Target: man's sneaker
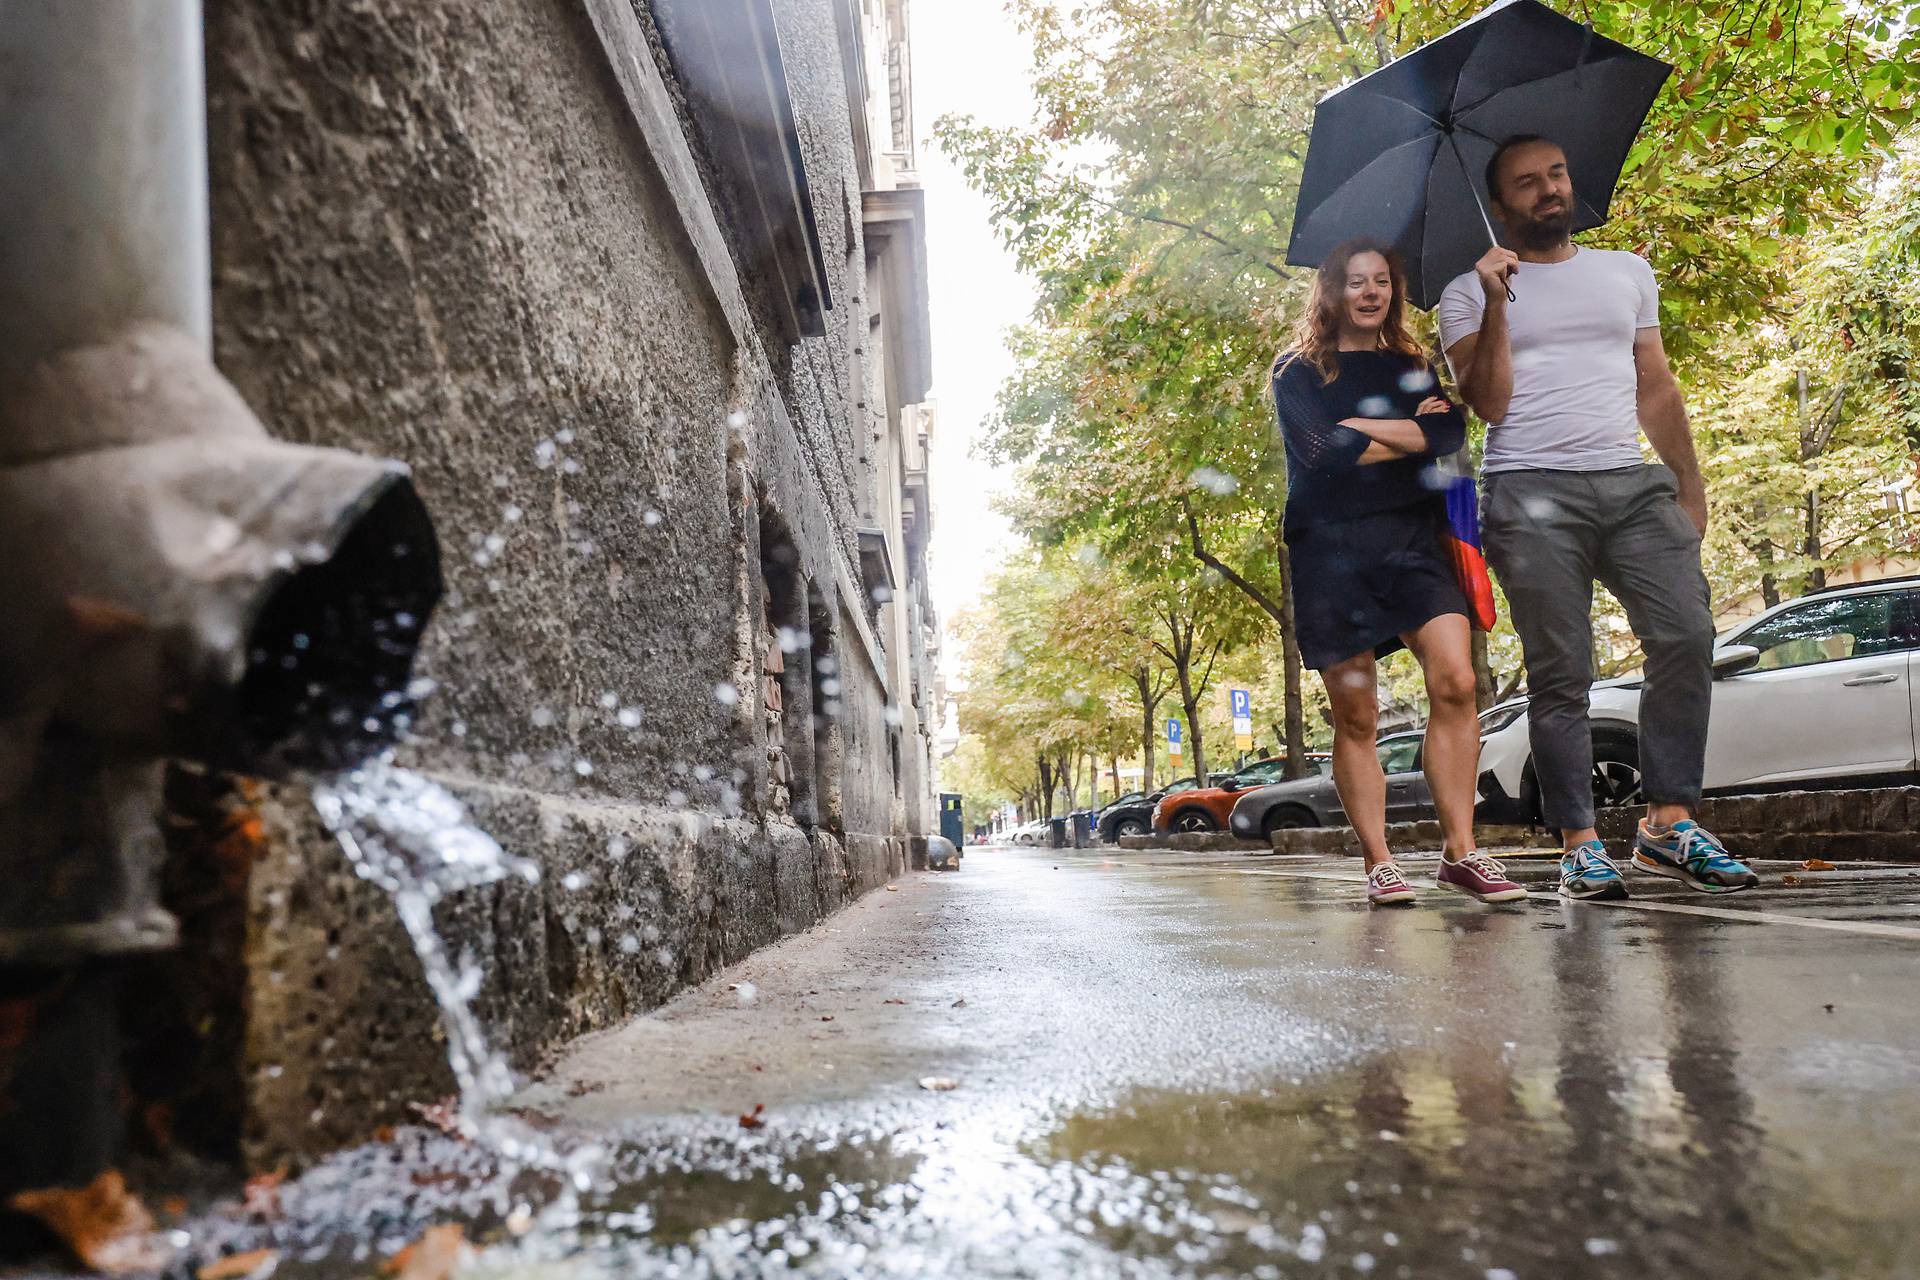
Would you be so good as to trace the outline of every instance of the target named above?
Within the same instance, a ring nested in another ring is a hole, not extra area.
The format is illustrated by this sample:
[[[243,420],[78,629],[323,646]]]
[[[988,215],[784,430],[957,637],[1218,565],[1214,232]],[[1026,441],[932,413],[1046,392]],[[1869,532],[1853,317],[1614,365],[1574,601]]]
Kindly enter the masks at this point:
[[[1575,899],[1608,900],[1624,899],[1629,896],[1624,877],[1599,840],[1581,843],[1564,854],[1559,865],[1560,873],[1559,892],[1562,896]]]
[[[1456,862],[1442,856],[1435,880],[1440,887],[1464,893],[1486,903],[1499,903],[1526,899],[1528,895],[1526,890],[1508,879],[1501,864],[1485,853],[1474,852]]]
[[[1650,834],[1643,819],[1637,831],[1632,859],[1633,865],[1639,870],[1679,880],[1697,890],[1709,893],[1730,893],[1759,886],[1759,878],[1751,869],[1733,858],[1718,839],[1691,820],[1679,821],[1660,837]]]
[[[1396,865],[1389,861],[1378,865],[1368,872],[1366,880],[1368,902],[1375,906],[1409,905],[1414,901],[1416,894]]]

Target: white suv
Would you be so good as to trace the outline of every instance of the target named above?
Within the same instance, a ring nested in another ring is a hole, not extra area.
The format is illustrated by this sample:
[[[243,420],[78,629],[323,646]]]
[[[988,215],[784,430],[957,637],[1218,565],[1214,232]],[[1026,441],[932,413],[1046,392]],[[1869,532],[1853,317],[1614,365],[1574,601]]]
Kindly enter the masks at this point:
[[[1719,637],[1704,783],[1708,792],[1741,792],[1838,783],[1912,782],[1920,759],[1915,740],[1920,704],[1914,693],[1920,665],[1920,579],[1904,578],[1834,587],[1780,604]],[[1479,792],[1481,820],[1535,822],[1541,818],[1526,717],[1527,699],[1521,696],[1482,713]],[[1640,802],[1637,722],[1643,681],[1637,677],[1597,683],[1589,694],[1595,744],[1595,797],[1604,805]]]

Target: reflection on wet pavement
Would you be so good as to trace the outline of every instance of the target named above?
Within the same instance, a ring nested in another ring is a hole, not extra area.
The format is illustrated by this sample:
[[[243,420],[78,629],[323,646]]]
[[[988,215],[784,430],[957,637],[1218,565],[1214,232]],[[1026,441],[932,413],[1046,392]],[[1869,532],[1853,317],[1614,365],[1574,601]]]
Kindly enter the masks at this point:
[[[829,1095],[768,1083],[769,1127],[748,1132],[729,1113],[622,1102],[618,1081],[592,1095],[594,1136],[615,1146],[611,1173],[585,1199],[579,1221],[529,1224],[539,1186],[494,1187],[475,1149],[422,1133],[341,1156],[288,1187],[283,1219],[267,1224],[217,1214],[193,1225],[197,1256],[265,1245],[283,1249],[282,1277],[359,1277],[430,1223],[457,1218],[484,1248],[473,1275],[524,1277],[733,1276],[1073,1276],[1720,1277],[1902,1277],[1920,1268],[1920,1237],[1910,1220],[1920,1178],[1909,1148],[1920,1110],[1920,1022],[1909,993],[1920,942],[1544,901],[1500,911],[1429,901],[1414,912],[1368,912],[1343,881],[1269,874],[1278,861],[1134,856],[1070,861],[1044,854],[970,855],[967,873],[930,886],[924,917],[848,914],[884,948],[898,930],[937,930],[953,964],[900,976],[900,1001],[931,1007],[924,1029],[888,1021],[864,1044],[857,1007],[841,1015],[846,1063],[887,1051],[947,1053],[963,1087],[937,1096],[886,1076]],[[692,1005],[673,1022],[620,1035],[708,1036],[710,1020]],[[836,975],[802,969],[796,981],[824,1003]],[[584,1104],[546,1108],[561,1130],[585,1124]],[[1883,894],[1882,918],[1907,914],[1914,889]],[[1804,909],[1783,894],[1766,910]],[[755,1043],[777,1065],[780,1043]]]

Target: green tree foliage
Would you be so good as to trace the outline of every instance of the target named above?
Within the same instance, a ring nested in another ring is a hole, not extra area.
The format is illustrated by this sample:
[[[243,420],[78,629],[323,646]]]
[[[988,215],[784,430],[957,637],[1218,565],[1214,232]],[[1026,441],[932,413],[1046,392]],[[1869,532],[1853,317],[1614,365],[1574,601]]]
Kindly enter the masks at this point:
[[[1308,699],[1285,655],[1285,558],[1276,525],[1286,490],[1264,392],[1268,367],[1300,302],[1306,273],[1282,263],[1314,104],[1328,91],[1445,31],[1483,6],[1476,0],[1010,0],[1033,45],[1039,113],[1029,129],[988,129],[961,117],[937,122],[936,136],[990,200],[999,233],[1042,286],[1037,315],[1013,340],[1019,371],[1004,389],[986,450],[1023,468],[1015,522],[1042,548],[1092,547],[1108,569],[1150,592],[1229,584],[1241,595],[1263,643],[1280,649],[1278,695],[1304,726]],[[1886,491],[1908,474],[1920,429],[1914,414],[1916,169],[1896,156],[1920,100],[1920,4],[1817,0],[1549,0],[1562,13],[1676,65],[1629,160],[1609,224],[1586,241],[1645,253],[1662,279],[1664,335],[1700,422],[1716,519],[1708,565],[1720,598],[1797,589],[1835,563],[1905,547],[1909,528]],[[1511,685],[1519,650],[1504,627],[1488,639],[1488,688]],[[1596,627],[1606,669],[1631,666],[1637,655],[1604,606]],[[1386,673],[1398,696],[1409,673]]]

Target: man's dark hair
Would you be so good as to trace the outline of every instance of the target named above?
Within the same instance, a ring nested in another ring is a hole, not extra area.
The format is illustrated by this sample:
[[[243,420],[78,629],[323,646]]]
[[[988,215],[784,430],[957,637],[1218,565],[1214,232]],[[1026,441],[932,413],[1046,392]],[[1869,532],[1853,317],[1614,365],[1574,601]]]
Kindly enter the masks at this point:
[[[1559,146],[1554,140],[1538,134],[1523,133],[1508,137],[1498,145],[1487,163],[1484,175],[1486,190],[1490,199],[1497,201],[1502,199],[1499,185],[1500,167],[1506,155],[1512,150],[1525,145],[1540,143]]]

